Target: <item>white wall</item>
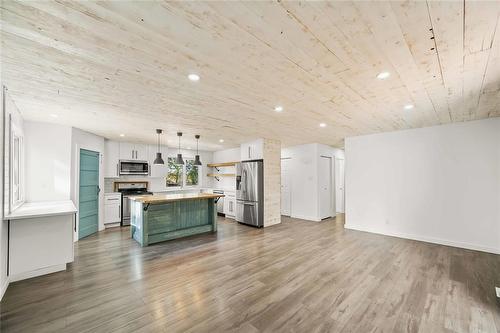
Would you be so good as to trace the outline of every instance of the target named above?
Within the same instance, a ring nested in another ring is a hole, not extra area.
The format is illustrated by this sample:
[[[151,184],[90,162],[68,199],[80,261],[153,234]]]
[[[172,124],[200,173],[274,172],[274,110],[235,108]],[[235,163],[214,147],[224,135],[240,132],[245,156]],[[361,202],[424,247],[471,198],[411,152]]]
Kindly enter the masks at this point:
[[[346,228],[354,229],[491,252],[500,254],[500,118],[477,121],[350,138],[346,138]]]
[[[25,121],[24,126],[25,135],[26,197],[26,201],[46,201],[69,200],[70,196],[71,146],[71,127],[47,123]]]
[[[104,166],[103,162],[104,146],[104,138],[96,135],[76,128],[72,128],[71,153],[71,158],[72,164],[70,181],[71,185],[70,196],[78,210],[79,207],[79,163],[80,149],[84,149],[94,151],[100,153],[99,174],[99,186],[101,190],[99,197],[99,230],[103,230],[104,228]],[[78,236],[75,236],[75,240],[77,240]]]
[[[319,167],[319,160],[320,156],[332,157],[332,164],[335,158],[343,158],[344,154],[342,150],[325,145],[314,143],[285,148],[281,150],[281,159],[290,159],[291,181],[291,217],[315,221],[321,220],[319,207],[320,201],[319,192],[319,184],[321,180],[318,175]],[[332,167],[332,180],[334,176],[334,164]],[[333,192],[332,199],[335,196]],[[334,209],[331,215],[334,215]]]
[[[235,162],[240,161],[240,148],[229,149],[213,152],[213,163]],[[220,180],[218,181],[214,179],[213,182],[213,187],[218,189],[229,190],[235,190],[236,184],[235,177],[220,177]],[[229,167],[220,167],[221,173],[235,173],[235,166]]]
[[[291,217],[309,220],[318,220],[318,204],[319,200],[318,193],[318,176],[317,172],[318,168],[318,150],[316,144],[306,144],[282,149],[281,154],[281,159],[291,159],[289,163],[290,167],[291,181],[290,187],[291,195]]]

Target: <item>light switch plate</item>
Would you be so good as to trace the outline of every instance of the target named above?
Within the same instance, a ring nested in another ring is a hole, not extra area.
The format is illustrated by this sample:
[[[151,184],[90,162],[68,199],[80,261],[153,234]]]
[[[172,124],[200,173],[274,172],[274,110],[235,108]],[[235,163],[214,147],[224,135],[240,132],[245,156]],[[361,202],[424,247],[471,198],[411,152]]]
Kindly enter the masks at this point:
[[[497,299],[498,297],[500,300],[500,288],[499,287],[495,287]]]

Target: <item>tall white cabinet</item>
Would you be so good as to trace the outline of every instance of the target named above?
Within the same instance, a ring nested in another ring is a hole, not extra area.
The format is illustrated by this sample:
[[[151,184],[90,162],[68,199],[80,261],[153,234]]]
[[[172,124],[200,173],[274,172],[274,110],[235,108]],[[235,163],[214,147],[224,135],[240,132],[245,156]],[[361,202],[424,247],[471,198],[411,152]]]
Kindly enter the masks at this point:
[[[263,153],[264,141],[263,139],[259,139],[250,142],[241,144],[240,148],[241,150],[241,161],[255,160],[259,159],[263,159]]]
[[[110,178],[113,177],[119,177],[119,165],[118,165],[120,157],[120,143],[116,141],[105,140],[104,163],[104,177]]]

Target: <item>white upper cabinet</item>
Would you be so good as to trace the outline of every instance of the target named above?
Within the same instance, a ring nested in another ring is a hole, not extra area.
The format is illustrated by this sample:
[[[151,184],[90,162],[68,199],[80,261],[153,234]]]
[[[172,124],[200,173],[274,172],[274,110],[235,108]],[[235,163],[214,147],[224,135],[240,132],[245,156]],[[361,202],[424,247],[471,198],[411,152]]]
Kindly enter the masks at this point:
[[[104,177],[119,177],[118,169],[118,165],[120,157],[120,143],[115,141],[105,140],[104,164],[105,168],[104,173]]]
[[[123,142],[118,143],[120,147],[119,151],[120,151],[119,155],[121,160],[140,160],[144,161],[148,160],[148,145],[144,144],[135,144]]]
[[[135,153],[135,159],[137,160],[148,161],[149,153],[147,144],[136,144],[134,145]]]
[[[258,139],[247,143],[241,144],[241,161],[263,159],[263,141],[262,139]]]
[[[154,160],[156,159],[157,147],[156,145],[149,145],[149,158],[147,159],[149,163],[150,167],[150,176],[153,177],[158,177],[158,178],[167,176],[168,168],[168,147],[164,146],[161,146],[161,150],[163,161],[164,159],[165,164],[161,165],[154,165]]]
[[[135,145],[131,143],[121,142],[119,144],[119,158],[122,160],[134,160],[135,158]]]

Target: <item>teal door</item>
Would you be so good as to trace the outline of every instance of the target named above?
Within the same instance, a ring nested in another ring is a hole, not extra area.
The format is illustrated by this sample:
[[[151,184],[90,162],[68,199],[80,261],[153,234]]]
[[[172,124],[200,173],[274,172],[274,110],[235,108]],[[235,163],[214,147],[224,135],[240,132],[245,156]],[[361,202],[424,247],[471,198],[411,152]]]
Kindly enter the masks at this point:
[[[87,150],[81,149],[80,154],[79,203],[79,239],[86,237],[98,231],[98,219],[99,215],[98,208],[100,187],[99,189],[99,153]]]

